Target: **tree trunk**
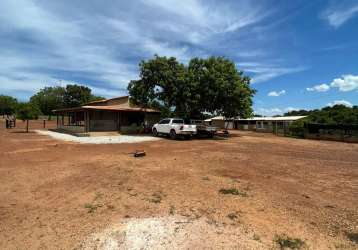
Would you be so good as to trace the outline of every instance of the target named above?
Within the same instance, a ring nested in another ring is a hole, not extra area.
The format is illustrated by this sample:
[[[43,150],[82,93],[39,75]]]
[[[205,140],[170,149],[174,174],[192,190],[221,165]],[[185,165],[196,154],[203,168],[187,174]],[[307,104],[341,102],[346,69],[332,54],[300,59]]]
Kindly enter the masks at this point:
[[[26,120],[26,133],[30,132],[29,131],[29,120]]]

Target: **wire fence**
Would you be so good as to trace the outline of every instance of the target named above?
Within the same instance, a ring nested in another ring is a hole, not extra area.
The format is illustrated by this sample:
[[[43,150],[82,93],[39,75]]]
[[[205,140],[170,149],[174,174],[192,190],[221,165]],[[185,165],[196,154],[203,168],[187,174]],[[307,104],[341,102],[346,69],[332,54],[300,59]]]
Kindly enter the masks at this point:
[[[309,123],[305,123],[303,128],[294,128],[290,129],[290,135],[305,138],[314,139],[329,140],[349,142],[358,142],[358,124],[327,124]]]

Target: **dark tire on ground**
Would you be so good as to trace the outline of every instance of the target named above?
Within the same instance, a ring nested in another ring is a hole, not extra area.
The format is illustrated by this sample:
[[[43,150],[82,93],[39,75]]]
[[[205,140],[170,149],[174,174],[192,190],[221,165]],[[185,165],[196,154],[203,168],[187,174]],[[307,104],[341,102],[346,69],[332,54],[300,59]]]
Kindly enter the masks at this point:
[[[153,134],[153,136],[157,137],[158,135],[157,129],[155,127],[152,132]]]
[[[174,129],[173,128],[170,132],[170,138],[172,139],[176,139],[177,135],[176,137],[176,133]]]

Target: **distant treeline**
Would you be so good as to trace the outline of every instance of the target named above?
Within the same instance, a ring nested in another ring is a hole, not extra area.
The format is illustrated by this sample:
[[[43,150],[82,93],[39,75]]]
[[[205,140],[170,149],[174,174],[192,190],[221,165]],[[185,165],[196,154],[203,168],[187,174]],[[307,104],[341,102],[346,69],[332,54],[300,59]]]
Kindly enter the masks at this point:
[[[39,115],[47,115],[51,120],[51,115],[53,115],[53,110],[57,109],[75,107],[80,106],[86,103],[96,100],[105,99],[102,97],[93,95],[91,89],[85,86],[77,85],[68,85],[65,87],[45,87],[31,97],[29,102],[20,102],[14,97],[4,95],[0,95],[0,115],[4,116],[7,115],[16,115],[20,119],[26,120],[29,119],[37,119]]]
[[[358,106],[348,107],[344,105],[337,105],[333,106],[328,106],[321,109],[309,110],[305,110],[291,111],[283,115],[287,116],[307,116],[303,121],[307,123],[328,124],[358,124]]]
[[[329,106],[321,109],[311,110],[307,111],[307,110],[292,111],[284,114],[287,116],[307,116],[306,118],[298,120],[294,122],[290,125],[290,130],[293,135],[301,137],[304,137],[308,126],[317,125],[326,125],[339,126],[343,127],[349,125],[353,125],[358,124],[358,106],[349,107],[342,105],[336,105],[331,107]]]

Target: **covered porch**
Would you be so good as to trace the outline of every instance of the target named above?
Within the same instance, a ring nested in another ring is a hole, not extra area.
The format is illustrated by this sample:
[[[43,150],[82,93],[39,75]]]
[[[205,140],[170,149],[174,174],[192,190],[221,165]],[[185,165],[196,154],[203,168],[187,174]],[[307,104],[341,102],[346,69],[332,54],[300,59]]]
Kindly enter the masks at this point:
[[[122,110],[111,110],[87,108],[80,107],[78,108],[64,109],[55,111],[57,118],[57,129],[60,131],[76,134],[89,134],[91,132],[117,132],[125,134],[136,133],[143,133],[155,123],[159,120],[159,113],[155,112],[136,111]]]

